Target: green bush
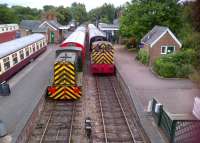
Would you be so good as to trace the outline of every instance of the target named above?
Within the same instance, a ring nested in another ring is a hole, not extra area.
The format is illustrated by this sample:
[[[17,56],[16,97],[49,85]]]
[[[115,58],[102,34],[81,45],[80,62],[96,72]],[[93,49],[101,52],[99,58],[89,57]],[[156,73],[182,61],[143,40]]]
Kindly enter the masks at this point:
[[[149,62],[149,56],[148,52],[142,49],[140,49],[138,53],[137,58],[142,64],[146,64],[146,66]]]
[[[179,66],[177,70],[176,68],[176,76],[179,77],[183,77],[181,78],[185,77],[189,77],[190,73],[191,75],[193,71],[193,67],[192,66],[188,64],[189,65],[182,65],[180,68]]]
[[[161,76],[169,78],[175,77],[182,78],[187,77],[192,73],[193,69],[193,64],[195,61],[195,52],[192,50],[186,50],[188,51],[183,51],[173,54],[166,55],[156,60],[156,61],[153,65],[153,70],[158,74]]]

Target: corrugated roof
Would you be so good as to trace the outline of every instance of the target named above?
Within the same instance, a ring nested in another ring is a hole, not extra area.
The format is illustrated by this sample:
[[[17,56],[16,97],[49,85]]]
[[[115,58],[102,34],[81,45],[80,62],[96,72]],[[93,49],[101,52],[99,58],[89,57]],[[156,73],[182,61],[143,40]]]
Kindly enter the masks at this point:
[[[46,37],[42,34],[33,34],[31,35],[20,38],[10,41],[3,43],[0,44],[0,58],[4,57],[8,55],[25,47],[31,44],[44,38]]]
[[[150,31],[142,38],[141,42],[146,44],[150,44],[150,45],[162,35],[168,28],[169,27],[159,26],[154,26],[154,28]]]

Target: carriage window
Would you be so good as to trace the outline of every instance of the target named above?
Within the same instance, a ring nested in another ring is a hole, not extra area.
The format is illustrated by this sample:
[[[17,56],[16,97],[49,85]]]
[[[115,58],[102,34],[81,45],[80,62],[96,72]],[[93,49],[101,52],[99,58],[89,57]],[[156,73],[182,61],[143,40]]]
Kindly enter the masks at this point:
[[[38,51],[40,48],[38,42],[36,45]]]
[[[22,49],[19,53],[20,53],[20,59],[23,60],[24,58],[24,53]]]
[[[31,48],[33,49],[33,52],[35,52],[35,47]]]
[[[9,57],[7,57],[3,59],[4,67],[5,71],[6,70],[10,68],[10,64]]]
[[[42,43],[40,43],[40,47],[42,48]]]
[[[18,53],[13,53],[15,54],[12,54],[13,63],[14,65],[18,63],[17,54]]]
[[[25,50],[26,52],[26,56],[29,56],[29,48],[26,48]]]

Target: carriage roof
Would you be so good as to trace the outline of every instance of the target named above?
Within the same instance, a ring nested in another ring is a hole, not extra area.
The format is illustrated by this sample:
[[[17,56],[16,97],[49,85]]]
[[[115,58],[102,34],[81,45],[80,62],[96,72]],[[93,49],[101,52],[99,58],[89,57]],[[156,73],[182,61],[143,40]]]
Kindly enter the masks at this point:
[[[90,40],[95,37],[101,37],[106,38],[106,37],[105,33],[104,33],[97,28],[97,27],[92,24],[90,24],[88,25],[89,33],[89,38]]]
[[[46,37],[42,34],[33,34],[28,36],[27,36],[17,39],[3,43],[0,44],[0,58],[4,57],[8,55],[25,47],[40,40],[45,38]]]
[[[66,39],[62,42],[60,46],[62,47],[66,47],[71,46],[80,47],[84,48],[85,42],[85,32],[81,31],[76,31],[74,32]]]

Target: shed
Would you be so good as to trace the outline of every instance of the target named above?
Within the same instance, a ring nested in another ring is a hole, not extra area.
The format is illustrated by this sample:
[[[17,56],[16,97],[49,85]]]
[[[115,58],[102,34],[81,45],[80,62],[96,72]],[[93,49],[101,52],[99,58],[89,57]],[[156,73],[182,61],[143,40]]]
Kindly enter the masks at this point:
[[[164,55],[172,53],[179,51],[182,46],[181,42],[177,39],[177,38],[171,31],[168,27],[160,26],[154,26],[154,28],[145,35],[141,40],[140,48],[145,50],[149,53],[149,57],[150,65],[155,62],[155,60],[161,56],[162,55]]]

